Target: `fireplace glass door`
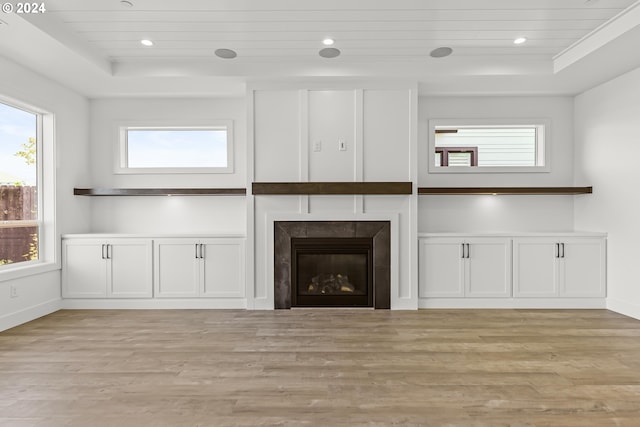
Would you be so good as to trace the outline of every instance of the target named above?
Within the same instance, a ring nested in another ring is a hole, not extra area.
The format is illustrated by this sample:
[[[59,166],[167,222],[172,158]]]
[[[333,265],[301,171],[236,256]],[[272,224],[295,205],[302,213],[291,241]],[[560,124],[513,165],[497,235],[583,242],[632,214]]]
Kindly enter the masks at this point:
[[[292,243],[292,306],[305,307],[313,306],[332,307],[373,307],[372,240],[369,238],[293,238]]]

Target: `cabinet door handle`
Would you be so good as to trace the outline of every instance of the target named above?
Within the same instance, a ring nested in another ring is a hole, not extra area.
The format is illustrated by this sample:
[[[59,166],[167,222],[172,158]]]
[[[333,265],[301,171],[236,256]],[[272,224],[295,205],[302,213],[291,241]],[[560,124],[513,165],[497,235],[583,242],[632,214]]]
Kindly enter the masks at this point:
[[[195,247],[195,258],[198,259],[199,259],[199,253],[198,248],[199,250],[198,246],[200,245],[196,244],[194,245]]]
[[[463,243],[461,243],[461,250],[462,250],[461,254],[461,258],[464,259],[465,257],[465,244]]]
[[[470,257],[470,244],[468,243],[466,244],[467,250],[467,259],[471,258]]]
[[[200,245],[200,258],[203,259],[205,258],[204,248],[204,244],[200,244],[199,247]]]
[[[561,257],[564,258],[565,258],[565,244],[563,243],[561,243],[562,253]]]
[[[561,244],[557,243],[555,245],[555,258],[559,258],[560,256],[560,245]]]
[[[105,250],[105,246],[107,245],[103,244],[101,246],[101,257],[102,259],[106,259]]]
[[[111,246],[110,244],[106,244],[106,257],[107,259],[111,259]]]

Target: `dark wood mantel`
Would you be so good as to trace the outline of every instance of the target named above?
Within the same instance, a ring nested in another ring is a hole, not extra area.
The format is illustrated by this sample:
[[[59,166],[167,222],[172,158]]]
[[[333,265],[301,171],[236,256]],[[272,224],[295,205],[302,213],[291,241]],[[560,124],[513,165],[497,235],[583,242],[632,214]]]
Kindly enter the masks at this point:
[[[408,195],[412,194],[413,188],[411,182],[254,182],[252,185],[252,194],[257,195]]]

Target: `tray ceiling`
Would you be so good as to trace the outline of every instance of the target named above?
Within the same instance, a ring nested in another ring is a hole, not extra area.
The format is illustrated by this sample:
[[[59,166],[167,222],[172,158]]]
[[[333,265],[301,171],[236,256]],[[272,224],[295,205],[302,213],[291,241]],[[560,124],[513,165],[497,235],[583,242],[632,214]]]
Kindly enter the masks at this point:
[[[419,82],[423,92],[436,94],[498,92],[575,93],[638,65],[635,55],[628,55],[639,40],[640,8],[635,0],[307,0],[130,0],[131,6],[119,0],[46,0],[46,13],[29,15],[3,14],[0,26],[0,54],[38,70],[46,69],[48,75],[90,96],[163,93],[188,94],[199,90],[205,93],[241,92],[247,81],[268,79],[345,78],[392,78]],[[321,58],[318,53],[325,37],[331,37],[342,54],[335,58]],[[444,58],[431,58],[428,53],[439,47],[451,47],[454,53]],[[238,55],[233,59],[220,59],[213,54],[216,49],[233,49]],[[527,43],[515,46],[513,39],[526,36]],[[148,48],[139,42],[145,38],[154,42]]]

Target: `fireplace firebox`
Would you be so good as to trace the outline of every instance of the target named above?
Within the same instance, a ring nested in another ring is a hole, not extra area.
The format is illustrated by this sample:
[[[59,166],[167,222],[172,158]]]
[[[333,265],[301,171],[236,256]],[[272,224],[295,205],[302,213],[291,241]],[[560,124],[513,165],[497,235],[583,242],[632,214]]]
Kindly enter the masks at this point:
[[[390,221],[361,220],[359,221],[274,221],[274,308],[279,309],[288,309],[292,307],[371,307],[377,309],[390,309],[391,278],[390,269],[391,247]]]
[[[338,306],[347,307],[373,307],[373,244],[371,238],[292,238],[291,243],[292,277],[291,290],[291,305],[295,307],[311,307],[315,306],[326,307]]]

